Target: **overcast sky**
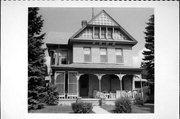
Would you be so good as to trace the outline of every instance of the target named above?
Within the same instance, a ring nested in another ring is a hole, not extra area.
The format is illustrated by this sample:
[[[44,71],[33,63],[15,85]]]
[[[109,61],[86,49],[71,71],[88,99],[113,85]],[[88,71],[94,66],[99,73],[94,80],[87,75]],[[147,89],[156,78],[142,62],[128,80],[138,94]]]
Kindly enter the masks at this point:
[[[142,57],[143,56],[139,56],[140,52],[143,50],[145,42],[144,36],[145,38],[145,36],[143,32],[145,31],[146,23],[150,17],[150,15],[154,14],[154,9],[152,8],[94,8],[94,15],[98,14],[103,9],[115,20],[129,33],[139,42],[133,48],[133,55],[135,62],[139,62],[137,60],[138,57]],[[50,32],[62,32],[69,33],[70,35],[78,31],[81,26],[81,20],[85,20],[89,21],[92,17],[92,8],[40,8],[39,14],[40,13],[41,14],[43,19],[44,19],[43,32],[47,33]]]

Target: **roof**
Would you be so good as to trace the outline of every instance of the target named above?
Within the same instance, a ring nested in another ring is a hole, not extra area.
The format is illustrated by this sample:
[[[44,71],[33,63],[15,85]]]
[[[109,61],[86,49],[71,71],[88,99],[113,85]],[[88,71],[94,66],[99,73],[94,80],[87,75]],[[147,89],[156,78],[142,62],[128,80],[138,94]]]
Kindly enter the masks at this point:
[[[63,32],[48,32],[45,37],[45,40],[44,40],[46,44],[68,44],[68,40],[73,33]]]
[[[70,64],[62,64],[58,66],[52,66],[52,68],[63,68],[70,69],[74,68],[81,69],[98,69],[111,70],[109,69],[118,70],[135,70],[139,71],[143,70],[141,68],[133,67],[126,66],[119,64],[111,64],[97,63],[74,63]]]

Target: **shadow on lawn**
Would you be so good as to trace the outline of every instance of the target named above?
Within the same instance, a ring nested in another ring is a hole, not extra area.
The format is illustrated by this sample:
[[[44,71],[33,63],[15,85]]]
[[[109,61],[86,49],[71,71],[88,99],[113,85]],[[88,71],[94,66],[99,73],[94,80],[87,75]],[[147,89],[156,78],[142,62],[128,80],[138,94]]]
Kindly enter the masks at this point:
[[[71,106],[64,106],[58,105],[56,106],[45,106],[44,108],[35,110],[30,110],[29,113],[64,113],[69,114],[67,113],[72,114],[90,114],[95,113],[93,111],[89,113],[74,113]]]
[[[132,112],[130,113],[154,113],[154,105],[153,104],[149,105],[145,104],[146,105],[132,105]],[[106,110],[111,113],[115,113],[114,109],[116,108],[112,105],[103,105],[100,107]]]

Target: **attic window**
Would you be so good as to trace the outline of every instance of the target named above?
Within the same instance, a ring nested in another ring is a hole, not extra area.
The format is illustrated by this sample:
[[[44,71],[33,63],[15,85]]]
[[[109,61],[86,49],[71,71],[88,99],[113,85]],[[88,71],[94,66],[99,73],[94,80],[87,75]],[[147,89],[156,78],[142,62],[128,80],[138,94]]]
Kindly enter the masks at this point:
[[[103,28],[101,30],[101,38],[104,39],[106,38],[106,30],[107,29]]]
[[[99,38],[99,34],[100,30],[99,28],[95,28],[94,38]]]
[[[108,29],[107,37],[108,39],[112,39],[112,29]]]

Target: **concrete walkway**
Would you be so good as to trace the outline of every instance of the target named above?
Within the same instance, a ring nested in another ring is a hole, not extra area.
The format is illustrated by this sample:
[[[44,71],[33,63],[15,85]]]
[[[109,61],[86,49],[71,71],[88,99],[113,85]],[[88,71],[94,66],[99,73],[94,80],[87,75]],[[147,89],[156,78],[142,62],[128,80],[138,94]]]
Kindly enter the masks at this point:
[[[94,113],[101,114],[109,114],[111,113],[103,109],[99,106],[93,106],[92,112],[93,110]]]

